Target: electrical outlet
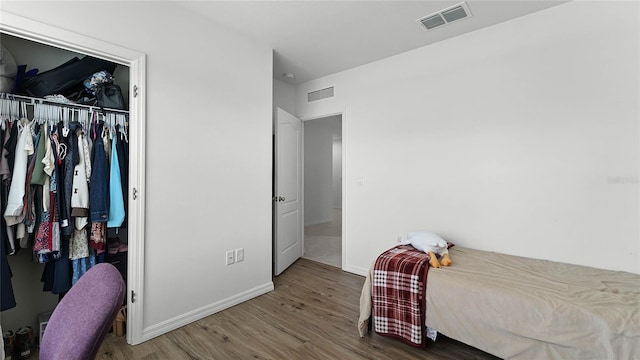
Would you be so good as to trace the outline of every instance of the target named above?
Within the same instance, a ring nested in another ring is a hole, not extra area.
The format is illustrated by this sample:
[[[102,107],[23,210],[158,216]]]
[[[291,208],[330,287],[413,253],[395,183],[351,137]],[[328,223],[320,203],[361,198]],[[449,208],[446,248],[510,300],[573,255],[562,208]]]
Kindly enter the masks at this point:
[[[235,262],[235,254],[233,250],[226,252],[226,264],[229,265],[234,264]]]
[[[240,262],[244,260],[244,249],[242,248],[240,248],[235,250],[236,262]]]

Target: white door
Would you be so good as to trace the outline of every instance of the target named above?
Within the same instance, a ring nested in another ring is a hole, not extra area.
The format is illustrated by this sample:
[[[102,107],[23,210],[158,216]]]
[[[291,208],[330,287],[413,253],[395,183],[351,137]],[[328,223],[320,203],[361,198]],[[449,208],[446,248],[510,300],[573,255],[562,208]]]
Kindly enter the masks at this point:
[[[302,121],[278,107],[276,112],[275,125],[275,154],[274,195],[273,199],[274,207],[274,275],[279,275],[303,254],[302,173]]]

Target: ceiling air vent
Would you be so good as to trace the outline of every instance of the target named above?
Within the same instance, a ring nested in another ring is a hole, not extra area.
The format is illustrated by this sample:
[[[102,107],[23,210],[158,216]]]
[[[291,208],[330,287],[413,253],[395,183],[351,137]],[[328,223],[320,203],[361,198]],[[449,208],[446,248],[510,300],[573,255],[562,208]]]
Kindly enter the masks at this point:
[[[311,102],[323,99],[329,98],[334,96],[334,87],[330,87],[323,89],[314,91],[307,94],[308,96],[308,102]]]
[[[431,30],[442,25],[458,20],[472,16],[466,3],[464,2],[442,10],[433,14],[428,15],[417,20],[427,30]]]

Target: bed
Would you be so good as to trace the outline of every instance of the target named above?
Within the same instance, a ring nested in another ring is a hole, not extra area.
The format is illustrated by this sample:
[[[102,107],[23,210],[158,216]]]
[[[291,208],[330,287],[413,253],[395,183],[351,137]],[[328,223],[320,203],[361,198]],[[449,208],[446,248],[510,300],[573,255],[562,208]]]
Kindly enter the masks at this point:
[[[449,337],[505,359],[640,359],[640,275],[509,255],[455,246],[448,250],[454,263],[448,267],[427,270],[425,325]],[[361,298],[359,329],[361,337],[367,332],[367,323],[371,313],[371,271],[366,279]]]

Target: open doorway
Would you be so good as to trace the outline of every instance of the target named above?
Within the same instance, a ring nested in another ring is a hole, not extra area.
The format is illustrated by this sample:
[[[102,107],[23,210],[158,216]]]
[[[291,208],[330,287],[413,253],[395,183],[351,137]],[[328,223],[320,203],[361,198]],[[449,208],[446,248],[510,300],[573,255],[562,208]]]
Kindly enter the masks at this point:
[[[303,257],[333,266],[342,267],[342,114],[310,120],[304,122],[304,253]]]

